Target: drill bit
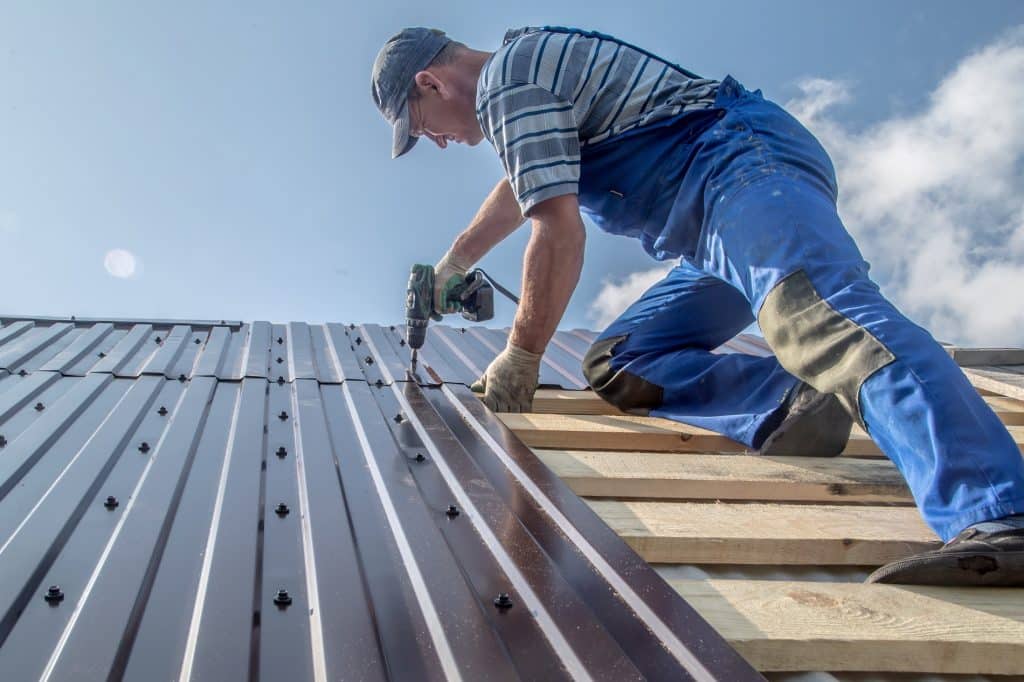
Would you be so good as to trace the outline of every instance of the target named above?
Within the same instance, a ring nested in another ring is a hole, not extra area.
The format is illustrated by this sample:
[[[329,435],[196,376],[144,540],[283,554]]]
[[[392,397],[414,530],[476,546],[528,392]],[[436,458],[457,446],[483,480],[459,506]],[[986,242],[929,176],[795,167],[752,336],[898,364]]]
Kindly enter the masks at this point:
[[[414,348],[411,353],[411,371],[415,374],[417,363],[418,355],[418,351]]]

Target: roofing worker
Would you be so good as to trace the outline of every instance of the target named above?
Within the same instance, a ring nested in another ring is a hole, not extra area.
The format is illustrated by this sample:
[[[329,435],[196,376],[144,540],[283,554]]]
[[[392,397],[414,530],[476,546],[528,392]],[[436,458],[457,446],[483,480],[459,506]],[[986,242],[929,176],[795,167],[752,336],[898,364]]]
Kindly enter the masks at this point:
[[[596,393],[623,410],[662,417],[716,431],[764,454],[836,455],[845,447],[853,419],[862,425],[905,477],[924,519],[947,544],[941,549],[892,563],[871,574],[870,582],[1024,585],[1024,460],[1011,436],[943,349],[882,296],[836,210],[837,185],[831,160],[815,138],[783,109],[729,77],[721,81],[702,78],[641,49],[603,34],[549,26],[509,31],[495,53],[473,50],[432,29],[408,28],[386,42],[372,69],[374,102],[393,127],[393,158],[408,152],[422,135],[443,149],[452,141],[474,146],[487,137],[507,172],[437,266],[436,302],[476,262],[529,218],[533,231],[525,253],[521,301],[506,349],[492,362],[476,387],[493,410],[528,410],[537,385],[540,357],[561,319],[581,272],[585,237],[581,209],[604,231],[636,238],[654,259],[680,261],[663,280],[651,287],[599,336],[584,359],[584,373]],[[710,353],[756,318],[775,357]]]

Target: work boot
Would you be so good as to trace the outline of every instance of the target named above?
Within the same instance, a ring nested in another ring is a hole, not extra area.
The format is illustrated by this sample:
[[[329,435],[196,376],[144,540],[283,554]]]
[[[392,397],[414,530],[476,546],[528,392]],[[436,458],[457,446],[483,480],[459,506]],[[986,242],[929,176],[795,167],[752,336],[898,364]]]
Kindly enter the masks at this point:
[[[778,427],[766,438],[759,451],[760,455],[779,455],[831,457],[838,455],[846,448],[853,422],[848,412],[835,395],[820,393],[808,384],[800,384],[794,391],[788,406],[788,412]]]
[[[892,562],[876,570],[865,581],[869,583],[884,583],[953,586],[1024,586],[1024,516],[1018,516],[1020,527],[1003,524],[999,521],[976,524],[967,528],[940,549],[922,553]]]

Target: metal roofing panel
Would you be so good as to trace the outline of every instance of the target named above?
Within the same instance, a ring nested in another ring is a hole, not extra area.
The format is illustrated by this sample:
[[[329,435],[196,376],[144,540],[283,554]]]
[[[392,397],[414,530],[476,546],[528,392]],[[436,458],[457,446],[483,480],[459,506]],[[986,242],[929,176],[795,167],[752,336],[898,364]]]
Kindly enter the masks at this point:
[[[0,613],[0,679],[395,679],[754,679],[755,672],[462,385],[410,382],[400,328],[258,323],[241,328],[141,324],[121,329],[80,324],[57,367],[73,367],[116,333],[118,350],[78,377],[42,370],[0,377]],[[504,332],[471,334],[437,328],[459,353],[465,343],[480,363]],[[10,339],[36,335],[28,347],[42,349],[47,327],[39,321]],[[288,367],[281,375],[265,360]],[[184,380],[169,378],[187,365]]]

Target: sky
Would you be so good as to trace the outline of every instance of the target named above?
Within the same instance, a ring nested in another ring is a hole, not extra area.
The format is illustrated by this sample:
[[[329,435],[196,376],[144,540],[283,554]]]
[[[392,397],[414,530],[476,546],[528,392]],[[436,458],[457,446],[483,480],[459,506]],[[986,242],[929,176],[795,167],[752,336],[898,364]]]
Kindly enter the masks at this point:
[[[710,78],[730,75],[790,109],[821,139],[837,164],[841,214],[889,298],[943,340],[970,345],[1024,345],[1024,22],[1024,2],[874,1],[591,2],[431,3],[132,2],[70,3],[6,0],[0,12],[0,315],[396,323],[402,321],[409,265],[436,262],[503,173],[490,146],[437,148],[424,142],[402,159],[390,160],[390,131],[370,100],[369,71],[382,42],[404,26],[433,26],[478,49],[496,49],[507,28],[528,25],[573,25],[614,34]],[[584,273],[561,326],[600,328],[665,272],[631,240],[605,235],[590,224]],[[525,226],[479,263],[505,285],[519,290],[522,253],[529,231]],[[511,323],[511,304],[498,300],[495,327]]]

